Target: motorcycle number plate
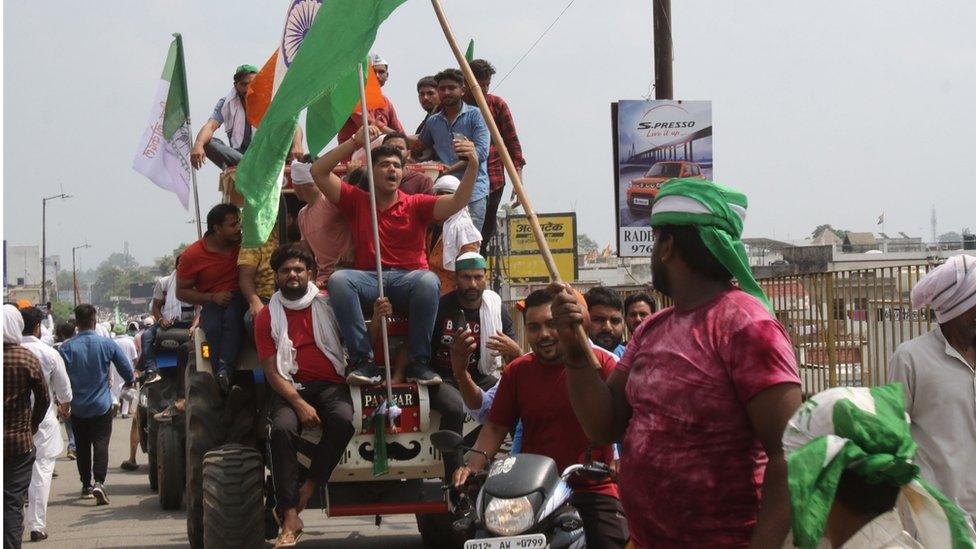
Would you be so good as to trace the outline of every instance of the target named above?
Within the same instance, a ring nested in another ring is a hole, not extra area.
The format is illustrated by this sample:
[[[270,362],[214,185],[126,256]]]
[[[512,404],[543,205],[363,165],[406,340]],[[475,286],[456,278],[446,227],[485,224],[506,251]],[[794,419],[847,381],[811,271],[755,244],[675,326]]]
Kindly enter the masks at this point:
[[[649,205],[649,200],[644,198],[634,198],[633,201],[635,205],[640,205],[645,206]]]
[[[522,549],[545,548],[548,543],[544,534],[530,534],[519,536],[478,539],[467,540],[463,549]]]

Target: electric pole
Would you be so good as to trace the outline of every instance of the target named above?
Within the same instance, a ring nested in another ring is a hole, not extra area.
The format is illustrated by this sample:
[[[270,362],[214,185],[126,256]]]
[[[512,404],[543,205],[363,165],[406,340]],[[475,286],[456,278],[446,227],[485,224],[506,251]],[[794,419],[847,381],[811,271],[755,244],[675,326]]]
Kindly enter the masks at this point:
[[[68,199],[72,196],[62,192],[58,195],[42,198],[42,251],[41,255],[42,271],[41,298],[41,305],[47,303],[46,273],[47,267],[46,244],[46,205],[47,201],[55,199]]]
[[[671,24],[671,0],[653,0],[654,53],[655,89],[655,99],[673,99],[673,87],[672,68],[673,54]]]
[[[76,308],[80,303],[80,297],[77,279],[76,256],[76,250],[79,249],[89,248],[91,247],[87,242],[83,245],[72,247],[72,270],[73,282],[74,304]]]

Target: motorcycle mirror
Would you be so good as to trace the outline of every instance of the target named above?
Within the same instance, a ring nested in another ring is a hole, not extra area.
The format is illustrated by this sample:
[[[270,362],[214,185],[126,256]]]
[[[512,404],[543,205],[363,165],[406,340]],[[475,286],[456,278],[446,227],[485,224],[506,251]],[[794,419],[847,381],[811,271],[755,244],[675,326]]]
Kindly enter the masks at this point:
[[[458,433],[447,430],[442,430],[431,434],[430,439],[433,446],[439,451],[443,453],[449,453],[457,450],[463,445],[463,438]]]

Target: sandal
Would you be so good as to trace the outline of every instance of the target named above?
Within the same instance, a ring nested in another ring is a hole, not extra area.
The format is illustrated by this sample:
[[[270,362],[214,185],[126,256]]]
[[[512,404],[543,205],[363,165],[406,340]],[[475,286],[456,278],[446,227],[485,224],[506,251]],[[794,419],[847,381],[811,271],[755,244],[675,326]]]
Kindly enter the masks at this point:
[[[297,530],[299,531],[283,533],[276,539],[273,547],[275,549],[291,547],[295,547],[302,537],[302,530]]]

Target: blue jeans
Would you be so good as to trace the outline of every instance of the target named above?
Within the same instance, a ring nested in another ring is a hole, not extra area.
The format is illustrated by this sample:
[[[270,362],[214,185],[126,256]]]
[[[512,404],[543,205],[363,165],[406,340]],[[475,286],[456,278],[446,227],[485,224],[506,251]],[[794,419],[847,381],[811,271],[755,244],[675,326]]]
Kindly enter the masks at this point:
[[[156,371],[156,360],[153,346],[155,338],[159,325],[153,324],[141,334],[141,346],[142,352],[141,356],[142,370],[146,372]]]
[[[470,202],[467,207],[474,226],[479,232],[483,232],[483,227],[486,215],[488,200],[488,196]]]
[[[440,281],[436,274],[426,270],[409,271],[398,269],[383,271],[384,289],[395,310],[409,313],[408,336],[408,353],[410,362],[429,365],[431,340],[440,297]],[[328,289],[335,314],[353,365],[373,358],[372,346],[367,333],[363,311],[365,306],[372,307],[379,295],[378,280],[375,272],[350,269],[334,271],[328,281]]]
[[[200,328],[204,330],[211,348],[211,362],[214,366],[214,372],[219,372],[229,368],[228,373],[232,373],[236,365],[242,341],[244,326],[243,316],[247,307],[241,293],[235,292],[229,304],[223,307],[215,303],[208,303],[203,306],[200,312]]]

